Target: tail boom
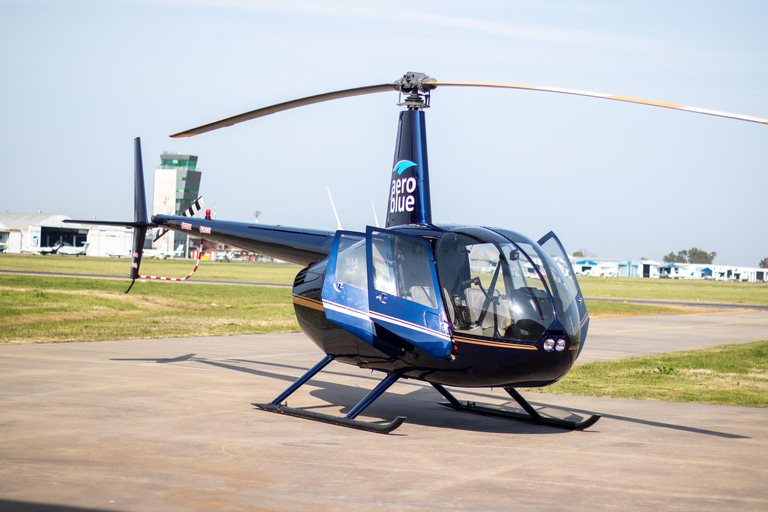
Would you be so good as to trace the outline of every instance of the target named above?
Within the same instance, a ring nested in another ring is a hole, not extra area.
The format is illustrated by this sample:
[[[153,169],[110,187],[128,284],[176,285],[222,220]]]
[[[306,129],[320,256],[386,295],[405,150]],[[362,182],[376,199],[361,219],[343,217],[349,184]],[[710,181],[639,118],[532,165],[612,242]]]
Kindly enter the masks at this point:
[[[180,216],[156,215],[152,219],[157,226],[206,240],[229,245],[255,252],[274,258],[304,266],[317,262],[330,254],[335,232],[225,221],[216,221]]]

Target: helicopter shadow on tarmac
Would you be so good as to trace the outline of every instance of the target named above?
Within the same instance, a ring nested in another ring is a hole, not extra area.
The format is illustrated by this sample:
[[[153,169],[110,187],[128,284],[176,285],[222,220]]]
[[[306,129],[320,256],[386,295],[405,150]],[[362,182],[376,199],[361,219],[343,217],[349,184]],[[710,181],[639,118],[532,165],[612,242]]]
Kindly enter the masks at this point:
[[[367,416],[383,421],[397,415],[407,416],[407,423],[428,427],[444,428],[477,432],[516,434],[566,434],[564,430],[547,426],[475,415],[463,414],[437,406],[441,398],[432,388],[419,381],[401,380],[398,384],[399,390],[408,385],[412,391],[384,395],[366,412]],[[173,358],[115,358],[111,361],[141,361],[162,364],[194,363],[292,383],[306,368],[300,366],[238,358],[209,359],[191,353]],[[312,390],[307,394],[323,403],[300,407],[308,411],[336,410],[345,415],[365,392],[369,386],[346,384],[320,378],[311,379]],[[656,428],[663,428],[731,439],[743,439],[747,437],[730,433],[612,414],[603,414],[603,418],[640,424]],[[559,418],[571,420],[577,419],[579,414],[590,415],[589,411],[530,401],[538,410]],[[513,401],[507,400],[500,394],[492,394],[477,390],[461,389],[463,397],[479,402],[486,400],[513,410],[519,409]],[[357,379],[376,384],[379,380],[377,374],[365,375],[327,370],[323,375]],[[306,396],[297,398],[303,402],[307,400]],[[589,432],[600,432],[593,427]],[[259,397],[266,400],[270,396]]]

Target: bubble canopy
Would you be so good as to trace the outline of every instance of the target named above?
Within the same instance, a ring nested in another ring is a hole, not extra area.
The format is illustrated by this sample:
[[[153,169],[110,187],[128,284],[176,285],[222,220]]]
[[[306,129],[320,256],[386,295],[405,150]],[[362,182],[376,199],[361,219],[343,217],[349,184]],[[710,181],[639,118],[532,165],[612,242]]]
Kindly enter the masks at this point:
[[[436,257],[441,290],[444,297],[451,326],[454,332],[470,335],[527,342],[535,342],[548,333],[559,331],[568,336],[572,344],[578,344],[580,335],[580,318],[577,301],[578,289],[567,261],[556,261],[540,246],[526,237],[512,231],[462,227],[451,230],[440,237],[437,246]]]

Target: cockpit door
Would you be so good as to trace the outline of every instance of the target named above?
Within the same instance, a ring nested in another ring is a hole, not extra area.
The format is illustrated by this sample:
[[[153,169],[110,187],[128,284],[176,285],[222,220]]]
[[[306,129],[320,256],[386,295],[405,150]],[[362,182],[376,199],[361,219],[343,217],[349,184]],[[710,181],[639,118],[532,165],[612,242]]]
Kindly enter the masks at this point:
[[[449,328],[438,284],[433,251],[429,241],[397,232],[368,227],[366,235],[368,276],[369,312],[374,325],[374,337],[386,344],[398,344],[406,350],[411,345],[438,359],[450,358],[452,348]]]
[[[568,256],[561,243],[554,232],[550,231],[537,242],[547,254],[549,254],[554,261],[560,268],[568,283],[576,299],[580,321],[580,339],[585,341],[589,323],[589,318],[583,296]],[[583,346],[583,341],[579,348],[579,354]]]
[[[322,294],[323,303],[327,319],[373,346],[373,326],[369,315],[368,300],[368,284],[366,258],[365,236],[361,233],[337,231],[329,258]]]

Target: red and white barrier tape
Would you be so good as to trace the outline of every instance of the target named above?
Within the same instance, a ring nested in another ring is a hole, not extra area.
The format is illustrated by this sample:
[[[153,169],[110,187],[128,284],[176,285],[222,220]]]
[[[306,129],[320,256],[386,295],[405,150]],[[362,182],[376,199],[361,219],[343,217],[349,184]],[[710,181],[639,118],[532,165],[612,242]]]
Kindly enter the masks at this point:
[[[159,276],[155,276],[139,275],[138,278],[141,279],[150,279],[172,281],[183,281],[188,279],[195,273],[198,268],[200,259],[198,257],[196,264],[194,268],[186,277],[180,278],[165,277]]]

